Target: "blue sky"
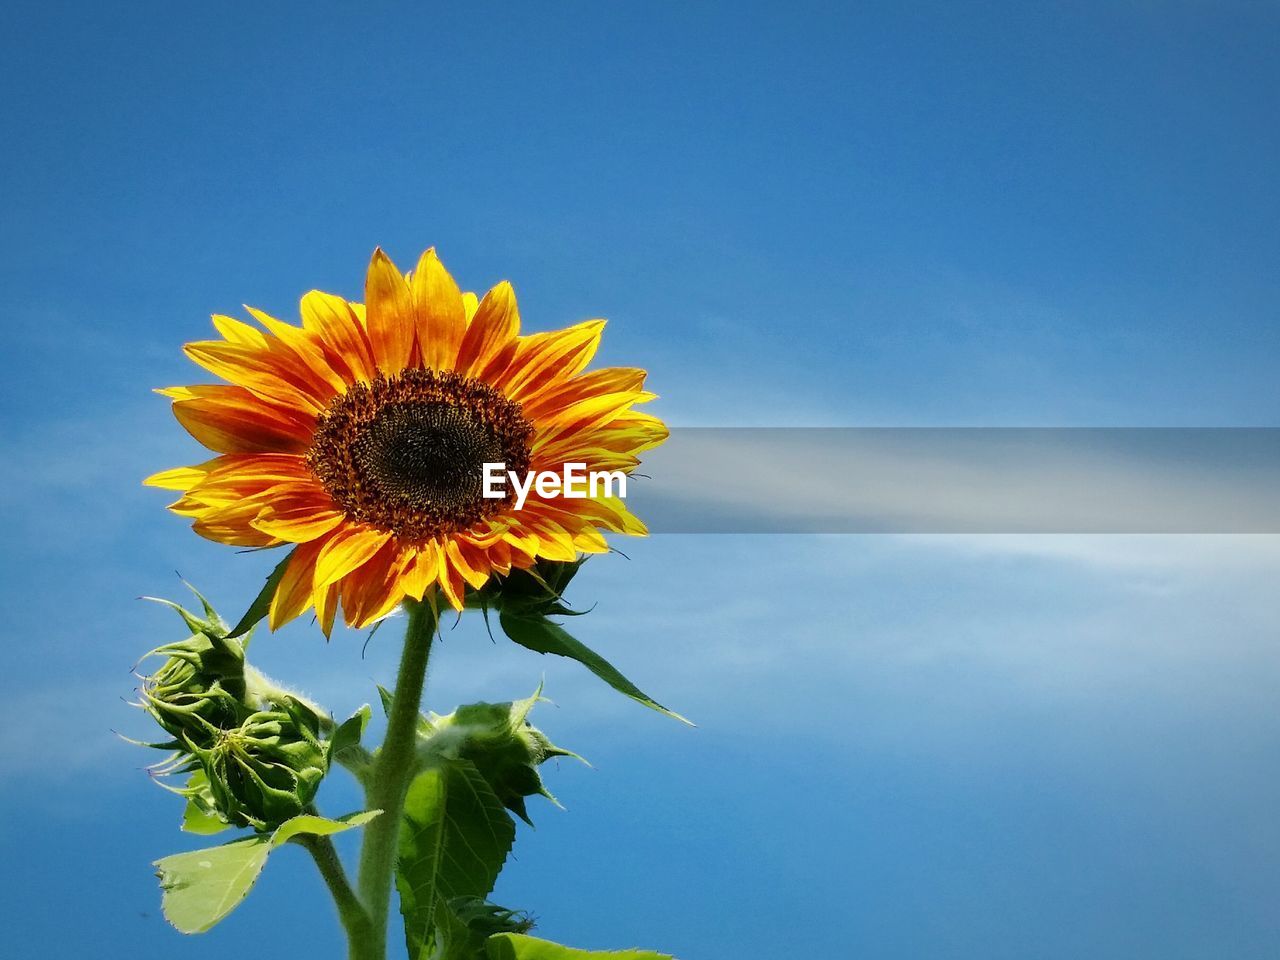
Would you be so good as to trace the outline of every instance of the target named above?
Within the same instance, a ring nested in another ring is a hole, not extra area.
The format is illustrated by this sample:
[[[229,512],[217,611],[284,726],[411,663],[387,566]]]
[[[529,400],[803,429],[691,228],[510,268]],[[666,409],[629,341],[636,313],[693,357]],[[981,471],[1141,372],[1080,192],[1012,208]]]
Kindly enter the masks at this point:
[[[312,286],[356,296],[370,251],[380,243],[404,266],[429,244],[468,288],[511,278],[530,329],[608,316],[602,361],[648,366],[663,416],[680,425],[1277,425],[1280,340],[1277,9],[1273,3],[1175,1],[1089,4],[637,5],[432,9],[419,5],[234,5],[188,12],[170,5],[8,4],[0,15],[2,251],[8,361],[0,386],[7,668],[0,679],[0,916],[12,956],[132,957],[181,948],[190,957],[284,950],[310,921],[318,957],[342,955],[320,885],[297,850],[276,858],[249,903],[208,936],[185,940],[161,921],[150,860],[197,845],[176,830],[176,803],[138,772],[145,759],[108,732],[145,730],[123,703],[138,654],[175,636],[169,617],[133,597],[177,594],[176,569],[233,610],[251,594],[270,562],[197,540],[138,479],[199,455],[149,388],[200,378],[178,349],[244,301],[288,317]],[[525,695],[546,675],[545,730],[596,764],[547,771],[568,812],[538,809],[496,896],[536,912],[546,936],[593,948],[647,944],[691,960],[791,956],[895,958],[1274,957],[1280,870],[1276,537],[664,537],[588,564],[571,599],[599,607],[578,629],[646,688],[700,723],[692,732],[612,696],[580,671],[489,640],[474,623],[448,633],[427,692],[432,707]],[[344,711],[392,676],[394,630],[323,640],[301,623],[258,643],[263,668]],[[344,813],[355,795],[334,783],[325,809]]]

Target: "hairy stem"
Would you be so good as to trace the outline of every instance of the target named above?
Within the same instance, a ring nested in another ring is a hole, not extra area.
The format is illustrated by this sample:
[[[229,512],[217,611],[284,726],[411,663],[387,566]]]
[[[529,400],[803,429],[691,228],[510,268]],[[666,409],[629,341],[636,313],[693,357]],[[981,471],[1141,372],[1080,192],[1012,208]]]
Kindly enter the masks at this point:
[[[351,940],[350,960],[385,960],[390,895],[397,854],[400,823],[405,795],[413,772],[420,705],[430,651],[437,625],[437,616],[430,603],[405,600],[408,625],[385,738],[369,772],[366,788],[367,809],[379,809],[383,812],[365,827],[358,874],[358,894],[370,923],[367,937]]]
[[[294,838],[295,842],[306,848],[313,858],[335,901],[341,922],[352,950],[352,957],[356,956],[354,944],[368,940],[370,933],[370,919],[349,883],[343,866],[330,837],[311,834],[304,834]]]

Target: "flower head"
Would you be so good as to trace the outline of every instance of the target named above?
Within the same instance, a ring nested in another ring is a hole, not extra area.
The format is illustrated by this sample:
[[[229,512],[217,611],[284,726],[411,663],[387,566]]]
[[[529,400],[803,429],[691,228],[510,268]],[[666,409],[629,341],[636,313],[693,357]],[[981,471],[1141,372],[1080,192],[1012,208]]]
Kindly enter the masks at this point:
[[[261,329],[222,315],[213,318],[221,339],[187,344],[187,356],[228,383],[164,389],[182,426],[218,456],[204,463],[155,474],[147,483],[183,492],[171,509],[192,519],[195,531],[218,542],[251,547],[295,545],[268,611],[273,630],[313,607],[327,634],[340,605],[347,624],[361,627],[387,614],[404,599],[438,594],[461,610],[467,589],[480,590],[493,576],[531,568],[539,559],[566,562],[608,549],[601,531],[643,535],[645,528],[609,490],[579,499],[530,493],[518,510],[514,498],[485,496],[484,463],[502,463],[511,471],[560,471],[568,463],[584,463],[586,471],[632,471],[640,453],[662,442],[668,431],[659,419],[632,409],[653,396],[643,390],[644,370],[613,367],[583,373],[596,350],[605,323],[595,319],[555,332],[523,335],[511,284],[499,283],[481,299],[460,290],[431,249],[406,276],[378,249],[367,272],[365,305],[315,291],[302,297],[300,328],[250,308]]]

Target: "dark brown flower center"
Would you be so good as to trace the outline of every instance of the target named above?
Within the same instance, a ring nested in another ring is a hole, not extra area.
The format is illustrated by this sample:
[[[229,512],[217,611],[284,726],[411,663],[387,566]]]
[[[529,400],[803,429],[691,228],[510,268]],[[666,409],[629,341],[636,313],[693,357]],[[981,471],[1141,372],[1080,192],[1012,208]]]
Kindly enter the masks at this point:
[[[459,532],[501,511],[508,500],[484,498],[483,464],[500,463],[522,475],[529,467],[529,445],[533,431],[516,404],[485,383],[453,373],[413,369],[389,378],[380,376],[370,383],[358,383],[333,401],[318,422],[307,463],[346,515],[411,540],[426,540],[438,534]]]

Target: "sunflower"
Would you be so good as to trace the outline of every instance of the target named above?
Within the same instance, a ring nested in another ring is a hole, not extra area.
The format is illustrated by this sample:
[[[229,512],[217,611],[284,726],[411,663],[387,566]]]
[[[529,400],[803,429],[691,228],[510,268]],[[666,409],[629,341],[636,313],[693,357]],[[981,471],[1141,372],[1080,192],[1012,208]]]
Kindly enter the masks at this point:
[[[588,471],[632,471],[642,453],[668,436],[663,422],[632,407],[654,397],[643,390],[645,371],[631,367],[584,371],[597,349],[605,321],[591,320],[559,331],[521,335],[515,294],[504,280],[481,298],[461,290],[431,249],[404,275],[379,248],[367,269],[364,305],[314,290],[301,298],[301,327],[246,307],[262,328],[225,316],[212,317],[221,339],[186,344],[187,357],[228,383],[162,389],[184,429],[218,456],[198,465],[165,471],[147,478],[146,484],[183,492],[170,509],[192,519],[194,531],[216,542],[254,548],[294,545],[269,607],[272,630],[312,608],[327,635],[340,605],[347,625],[362,627],[390,613],[403,599],[443,599],[460,610],[467,590],[543,560],[567,562],[609,549],[601,531],[644,536],[645,528],[617,496],[540,497],[534,488],[519,510],[513,500],[484,497],[483,464],[499,462],[520,474],[584,463]]]

